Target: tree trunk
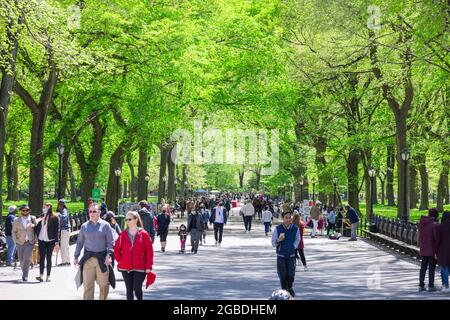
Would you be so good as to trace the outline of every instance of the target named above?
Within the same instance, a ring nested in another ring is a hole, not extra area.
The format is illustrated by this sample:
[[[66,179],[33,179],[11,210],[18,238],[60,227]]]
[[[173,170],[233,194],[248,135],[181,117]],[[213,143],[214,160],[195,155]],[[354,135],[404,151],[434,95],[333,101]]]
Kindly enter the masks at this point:
[[[183,164],[182,167],[182,179],[181,190],[181,194],[183,198],[186,197],[186,183],[187,179],[186,170],[186,164]]]
[[[243,169],[245,169],[243,165],[242,170],[240,170],[238,171],[239,177],[239,186],[242,190],[243,186],[244,174],[245,170]]]
[[[417,184],[417,169],[415,165],[411,164],[410,166],[409,175],[410,186],[409,191],[410,203],[410,207],[408,208],[412,209],[417,208],[418,199]]]
[[[380,181],[381,191],[381,201],[382,205],[385,205],[385,181],[383,178],[382,180],[380,176],[378,176],[378,177]]]
[[[19,201],[18,178],[18,161],[16,152],[16,148],[12,148],[9,154],[5,152],[6,166],[7,188],[7,201]]]
[[[365,190],[365,194],[366,214],[366,218],[369,219],[370,217],[370,213],[371,195],[372,195],[371,190],[371,183],[370,176],[367,169],[365,169],[364,172],[364,178]]]
[[[261,167],[259,166],[257,166],[255,171],[256,177],[256,189],[258,193],[260,190],[261,171]]]
[[[70,194],[71,202],[76,202],[77,200],[77,193],[75,177],[73,170],[73,168],[71,163],[69,160],[68,165],[69,163],[68,170],[68,171],[70,179]]]
[[[358,179],[359,181],[358,172],[359,153],[355,150],[350,150],[350,152],[347,161],[347,165],[348,187],[348,201],[349,205],[353,207],[357,212],[360,212],[359,205],[359,194]]]
[[[117,206],[118,200],[120,196],[120,185],[119,188],[119,192],[118,194],[117,177],[114,170],[122,168],[123,161],[123,157],[126,151],[129,146],[129,141],[122,141],[112,154],[110,160],[108,180],[107,190],[106,197],[106,203],[109,209],[117,214],[119,211]]]
[[[428,210],[429,208],[429,181],[428,172],[426,166],[426,158],[425,154],[418,154],[417,158],[419,165],[419,170],[421,183],[420,200],[420,205],[419,210]]]
[[[374,183],[373,198],[373,202],[374,204],[378,204],[379,203],[378,200],[378,195],[377,191],[378,189],[378,185],[376,177],[374,177]]]
[[[67,183],[67,182],[69,167],[70,149],[65,147],[64,152],[62,157],[62,161],[61,180],[61,195],[58,195],[59,199],[64,198],[66,197]]]
[[[142,142],[139,151],[138,173],[137,188],[137,193],[138,201],[145,200],[147,200],[146,183],[145,178],[147,174],[147,162],[148,158],[147,151],[147,146],[143,143]]]
[[[125,198],[128,198],[128,181],[127,179],[123,179],[123,196],[121,197]]]
[[[159,145],[161,157],[160,155],[160,170],[159,177],[158,198],[158,202],[161,202],[161,198],[165,198],[166,192],[165,194],[167,180],[165,183],[164,179],[166,176],[167,161],[168,155],[168,148],[161,145],[160,146]]]
[[[318,187],[319,185],[318,192],[319,190],[318,196],[318,200],[325,204],[327,203],[327,199],[326,186],[330,183],[331,179],[326,172],[326,160],[324,155],[327,147],[326,140],[322,137],[317,137],[315,140],[314,146],[316,150],[315,163],[317,167],[318,173],[319,171],[318,178]],[[317,188],[315,190],[317,193]],[[317,187],[317,183],[316,186]]]
[[[171,147],[168,152],[167,164],[168,166],[168,186],[167,190],[168,194],[168,199],[171,203],[176,200],[175,193],[175,164],[172,160],[171,153],[174,147]]]
[[[6,34],[7,41],[6,43],[10,45],[2,49],[10,53],[5,60],[5,65],[6,69],[1,68],[2,74],[2,78],[0,88],[0,209],[3,208],[3,179],[4,165],[3,167],[6,138],[6,130],[8,110],[14,85],[16,60],[18,49],[18,34],[11,32],[15,26],[19,31],[19,27],[15,25],[11,16],[8,22]],[[18,25],[22,24],[23,18],[19,17]],[[3,220],[2,214],[0,214],[0,222]]]
[[[395,156],[395,150],[393,145],[388,145],[387,148],[387,175],[386,173],[387,184],[386,195],[387,193],[388,206],[395,206],[394,187],[394,178]]]
[[[126,160],[130,170],[131,180],[129,186],[131,202],[135,202],[136,192],[137,179],[136,179],[134,171],[134,167],[132,161],[132,155],[133,154],[129,153],[127,155],[127,160]]]
[[[407,191],[409,187],[408,176],[408,167],[405,168],[405,164],[401,157],[401,153],[403,149],[407,147],[406,137],[407,131],[406,117],[402,116],[403,112],[398,112],[395,117],[396,119],[396,133],[397,155],[397,160],[398,168],[397,166],[398,188],[397,187],[398,197],[397,216],[400,220],[404,215],[404,212],[408,213],[406,218],[409,218],[409,201]]]
[[[437,208],[441,213],[444,209],[444,202],[447,192],[448,194],[447,184],[448,186],[449,165],[448,161],[442,161],[442,166],[440,174],[438,183],[437,202]]]

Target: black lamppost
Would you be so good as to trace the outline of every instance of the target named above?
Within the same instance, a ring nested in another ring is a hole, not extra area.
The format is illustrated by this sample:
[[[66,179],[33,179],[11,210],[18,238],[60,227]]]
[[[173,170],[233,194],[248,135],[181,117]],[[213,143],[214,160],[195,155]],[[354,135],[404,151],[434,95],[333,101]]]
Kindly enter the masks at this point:
[[[369,174],[371,183],[371,187],[370,194],[371,195],[370,200],[370,220],[372,223],[373,217],[373,207],[375,190],[374,189],[374,179],[376,174],[376,170],[373,168],[371,168],[368,170]]]
[[[119,214],[119,202],[120,194],[119,196],[120,191],[119,187],[120,181],[121,170],[119,168],[115,170],[116,180],[117,195],[116,210],[117,214]]]
[[[62,172],[62,156],[64,152],[64,146],[61,142],[57,147],[57,152],[59,160],[58,179],[58,192],[57,199],[59,199],[61,198],[61,194]]]
[[[334,189],[333,198],[333,206],[335,210],[336,207],[336,194],[337,178],[333,178],[333,191]]]
[[[150,178],[150,176],[148,175],[145,176],[146,186],[146,191],[145,195],[146,194],[145,198],[147,201],[148,197],[148,186]]]
[[[407,167],[410,153],[409,152],[408,148],[404,148],[401,152],[401,156],[404,163],[404,199],[403,216],[403,220],[406,224],[408,221],[408,209],[409,211],[408,204],[408,199],[407,184],[408,172]]]
[[[303,186],[304,182],[302,177],[302,180],[300,182],[300,201],[303,202]]]
[[[313,202],[315,202],[315,189],[316,179],[314,178],[313,177],[311,181],[313,185]]]

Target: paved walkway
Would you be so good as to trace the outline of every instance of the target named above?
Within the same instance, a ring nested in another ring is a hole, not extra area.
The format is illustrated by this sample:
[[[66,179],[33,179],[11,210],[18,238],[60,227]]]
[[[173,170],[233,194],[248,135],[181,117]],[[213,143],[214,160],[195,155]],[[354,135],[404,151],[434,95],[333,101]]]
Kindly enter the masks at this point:
[[[179,240],[174,231],[169,234],[165,253],[159,252],[160,246],[159,240],[155,241],[155,258],[154,271],[158,277],[155,284],[144,292],[144,299],[160,300],[173,299],[268,299],[272,291],[279,288],[274,251],[270,243],[270,237],[265,237],[261,223],[254,224],[251,234],[245,234],[241,219],[236,213],[225,229],[224,239],[221,247],[214,247],[213,230],[208,232],[206,246],[200,247],[197,255],[191,254],[189,244],[185,255],[178,254]],[[298,299],[450,299],[450,295],[439,292],[418,294],[417,290],[418,272],[419,268],[417,263],[406,257],[385,252],[365,241],[348,242],[346,238],[336,241],[320,237],[312,239],[307,236],[305,240],[305,253],[309,269],[306,273],[301,266],[297,269],[294,287]],[[39,283],[34,280],[38,273],[37,267],[30,271],[30,283],[14,283],[21,275],[20,271],[2,267],[0,271],[0,299],[21,299],[25,298],[42,299],[82,299],[82,287],[77,292],[73,278],[76,272],[75,267],[55,267],[52,272],[52,283]],[[109,299],[126,299],[124,282],[120,273],[116,272],[117,286],[115,290],[110,290]],[[437,274],[435,283],[440,287],[440,280]],[[72,245],[71,254],[75,250]]]

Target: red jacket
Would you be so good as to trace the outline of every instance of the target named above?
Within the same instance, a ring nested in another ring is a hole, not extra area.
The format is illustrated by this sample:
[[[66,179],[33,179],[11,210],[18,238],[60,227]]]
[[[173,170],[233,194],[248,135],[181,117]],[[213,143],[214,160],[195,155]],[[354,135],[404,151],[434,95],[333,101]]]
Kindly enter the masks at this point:
[[[126,230],[121,232],[115,243],[114,252],[115,261],[118,261],[118,270],[141,270],[152,269],[153,261],[153,249],[152,242],[148,233],[143,229],[139,229],[135,237],[134,246],[132,246],[130,238]]]

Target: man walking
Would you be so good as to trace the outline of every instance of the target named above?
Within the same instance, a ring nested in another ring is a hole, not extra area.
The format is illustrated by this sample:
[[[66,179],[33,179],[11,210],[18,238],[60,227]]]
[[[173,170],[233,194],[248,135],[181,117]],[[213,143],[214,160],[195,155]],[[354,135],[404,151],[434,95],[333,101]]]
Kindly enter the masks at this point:
[[[139,203],[140,209],[138,212],[142,221],[144,230],[149,234],[153,244],[154,241],[155,235],[156,232],[154,224],[154,218],[153,213],[148,210],[148,204],[146,200],[141,200]]]
[[[295,298],[295,293],[293,289],[293,284],[295,277],[295,267],[296,261],[295,252],[300,242],[300,232],[297,226],[292,223],[291,212],[283,212],[282,214],[283,222],[274,229],[272,236],[272,246],[276,248],[277,258],[277,272],[280,280],[281,288],[288,291]]]
[[[227,223],[227,219],[226,210],[219,201],[218,201],[216,206],[212,211],[210,222],[214,224],[215,245],[220,247],[222,240],[224,223],[225,224]]]
[[[203,232],[204,224],[203,218],[201,214],[198,213],[198,210],[194,210],[188,217],[188,221],[187,232],[190,233],[191,239],[191,251],[195,254],[197,254],[199,243],[199,241]]]
[[[114,271],[111,266],[112,260],[114,240],[112,230],[109,223],[100,218],[100,210],[98,204],[94,203],[88,209],[90,220],[82,225],[78,236],[75,253],[74,266],[79,266],[82,277],[81,281],[84,285],[84,300],[94,300],[95,281],[99,285],[100,291],[100,300],[106,300],[108,295],[110,282],[115,287]],[[80,261],[78,261],[81,251],[84,246],[84,254]]]
[[[311,234],[311,238],[315,238],[318,224],[318,221],[320,217],[320,212],[319,204],[317,203],[311,208],[310,213],[310,217],[313,222],[313,224]]]
[[[61,263],[59,266],[70,266],[70,242],[69,244],[70,236],[70,223],[68,211],[66,205],[65,199],[60,199],[58,202],[58,208],[59,216],[58,214],[60,229],[60,237]]]
[[[22,272],[22,282],[27,282],[30,264],[31,257],[35,243],[35,233],[34,229],[37,224],[36,218],[30,214],[30,209],[28,205],[23,205],[21,209],[22,216],[15,218],[12,229],[12,233],[13,239],[16,244],[19,259]]]
[[[243,213],[245,229],[246,229],[246,233],[249,233],[251,230],[251,226],[253,217],[255,213],[254,207],[253,206],[251,200],[247,199],[246,202],[246,204],[241,209]]]
[[[348,213],[348,215],[351,225],[351,239],[350,237],[349,241],[357,241],[357,230],[359,219],[359,218],[355,210],[355,209],[348,205],[346,205],[346,209]]]
[[[5,227],[5,232],[7,244],[7,253],[6,266],[12,266],[12,262],[13,262],[16,249],[16,245],[13,239],[12,233],[13,223],[16,217],[17,209],[17,207],[13,205],[9,207],[8,214],[6,218]]]

